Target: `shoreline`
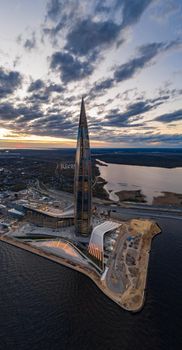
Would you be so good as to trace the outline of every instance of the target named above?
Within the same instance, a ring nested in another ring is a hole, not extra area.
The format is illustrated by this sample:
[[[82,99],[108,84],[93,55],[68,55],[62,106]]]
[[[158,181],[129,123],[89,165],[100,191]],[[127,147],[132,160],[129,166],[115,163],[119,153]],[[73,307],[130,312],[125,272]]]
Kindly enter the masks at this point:
[[[96,154],[98,155],[96,157],[93,153],[92,157],[96,160],[98,159],[99,161],[107,164],[108,163],[115,164],[139,166],[152,167],[164,168],[169,169],[182,167],[182,161],[181,152],[174,153],[169,151],[170,152],[162,152],[160,151],[156,153],[150,152],[143,152],[134,150],[131,152],[125,152],[121,150],[116,153],[113,152],[111,153]]]
[[[97,272],[90,267],[82,266],[63,257],[54,254],[50,252],[46,252],[39,248],[31,245],[25,242],[19,241],[10,237],[6,235],[0,237],[0,241],[9,244],[18,248],[39,256],[61,265],[72,269],[85,275],[91,279],[96,285],[105,295],[119,306],[125,310],[131,312],[135,313],[141,311],[144,305],[145,299],[147,280],[149,259],[150,255],[151,246],[153,238],[160,232],[160,228],[158,227],[159,230],[151,234],[150,235],[147,246],[145,246],[143,237],[141,244],[142,244],[141,248],[139,252],[139,256],[144,257],[140,259],[138,279],[140,283],[139,289],[136,288],[128,293],[128,289],[122,293],[114,293],[102,282],[101,277]],[[131,298],[135,298],[137,295],[138,301],[135,301]],[[142,266],[140,265],[142,260]],[[140,292],[137,294],[138,291],[142,291]]]
[[[37,255],[45,259],[49,260],[65,267],[70,268],[75,271],[79,272],[85,275],[92,280],[101,291],[102,292],[110,299],[121,307],[127,311],[131,311],[126,309],[122,306],[115,300],[105,292],[103,288],[101,288],[100,283],[99,284],[100,279],[97,279],[101,276],[98,277],[97,273],[92,270],[88,271],[92,274],[90,274],[85,270],[87,269],[83,269],[79,266],[75,266],[77,265],[63,260],[67,260],[65,259],[57,256],[39,249],[29,245],[10,238],[8,237],[0,236],[0,241],[13,246],[22,250],[28,251],[29,253]]]
[[[142,193],[142,188],[140,188],[136,190],[123,189],[119,190],[109,190],[111,191],[106,190],[105,185],[107,185],[108,181],[101,177],[101,172],[99,166],[105,166],[102,164],[97,163],[96,165],[98,174],[98,178],[102,180],[97,183],[98,188],[100,189],[99,193],[99,197],[95,197],[102,200],[107,200],[114,203],[121,204],[129,203],[134,204],[144,204],[147,206],[163,206],[164,208],[168,207],[171,209],[172,205],[176,208],[182,208],[182,193],[164,190],[159,192],[158,196],[153,195],[152,204],[148,203],[145,194]],[[111,192],[118,197],[118,200],[111,199],[110,196],[110,192]],[[114,165],[115,163],[110,162]]]

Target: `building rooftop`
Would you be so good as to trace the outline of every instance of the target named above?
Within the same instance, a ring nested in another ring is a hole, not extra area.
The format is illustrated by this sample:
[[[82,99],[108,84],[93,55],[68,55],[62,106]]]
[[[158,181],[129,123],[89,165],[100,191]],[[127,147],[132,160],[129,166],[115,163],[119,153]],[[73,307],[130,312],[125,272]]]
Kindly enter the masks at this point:
[[[28,205],[28,204],[22,206],[26,208],[27,208],[42,214],[57,218],[73,218],[74,216],[74,210],[73,208],[63,211],[60,210],[60,209],[48,207],[45,207],[45,209],[36,208]]]
[[[121,224],[116,222],[110,221],[105,221],[105,222],[95,227],[94,228],[92,231],[90,240],[89,245],[89,252],[94,255],[95,255],[94,252],[96,251],[100,251],[98,252],[103,253],[104,247],[104,242],[103,244],[104,238],[104,234],[110,231],[117,229]]]

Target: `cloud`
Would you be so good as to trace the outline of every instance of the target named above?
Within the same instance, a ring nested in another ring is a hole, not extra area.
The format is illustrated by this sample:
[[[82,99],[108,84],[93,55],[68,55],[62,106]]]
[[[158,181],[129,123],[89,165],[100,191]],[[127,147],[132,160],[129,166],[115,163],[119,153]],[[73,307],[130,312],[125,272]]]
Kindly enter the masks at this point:
[[[59,72],[60,74],[61,80],[65,83],[76,80],[80,80],[88,76],[92,73],[93,69],[93,66],[88,62],[82,61],[76,58],[72,55],[66,52],[56,52],[51,56],[51,60],[50,65],[51,69]]]
[[[178,15],[181,11],[181,5],[179,1],[177,0],[165,0],[165,2],[161,1],[157,2],[157,6],[153,8],[151,13],[151,17],[159,22],[159,23],[168,20],[168,18],[175,15],[175,19],[177,14]]]
[[[100,123],[104,126],[112,126],[116,128],[125,127],[135,127],[142,126],[144,125],[143,121],[142,123],[133,124],[133,122],[135,122],[141,119],[142,115],[156,108],[166,100],[166,97],[162,98],[163,97],[157,97],[159,98],[149,99],[129,104],[124,112],[121,112],[117,109],[111,110],[105,117],[105,119]]]
[[[60,93],[64,91],[65,89],[62,85],[53,83],[51,83],[46,87],[46,91],[49,93],[54,92]]]
[[[182,120],[182,109],[169,113],[164,114],[159,116],[154,119],[159,122],[166,123],[177,122]],[[182,140],[182,135],[181,138]]]
[[[134,24],[138,21],[145,10],[153,0],[115,0],[111,1],[99,0],[92,2],[88,0],[79,0],[75,1],[69,0],[49,0],[47,6],[46,20],[43,26],[43,34],[49,36],[54,46],[61,42],[65,41],[64,49],[70,53],[76,55],[77,58],[81,56],[88,57],[92,56],[95,61],[97,57],[101,55],[103,49],[108,47],[119,39],[120,45],[124,40],[122,33],[126,27],[132,26]]]
[[[174,98],[179,96],[182,95],[182,89],[178,89],[174,88],[172,89],[164,88],[159,88],[158,91],[159,91],[159,95],[161,95],[161,96],[165,94],[166,95],[170,96]]]
[[[47,12],[45,18],[45,22],[43,26],[43,35],[48,35],[51,39],[53,45],[57,44],[57,37],[61,30],[64,28],[64,32],[68,33],[68,28],[72,27],[75,22],[79,19],[82,13],[83,16],[83,1],[79,0],[74,1],[70,0],[49,0],[47,6]],[[85,15],[88,10],[91,6],[88,6]],[[51,25],[47,23],[51,20]],[[52,22],[54,22],[54,25],[52,25]],[[62,33],[60,34],[63,34],[63,30]],[[86,0],[85,3],[86,5]]]
[[[132,137],[130,142],[140,143],[145,144],[154,144],[156,143],[157,145],[161,144],[179,145],[182,143],[182,139],[180,134],[172,134],[174,135],[166,134],[154,134],[150,135],[146,134],[147,135],[135,135]]]
[[[18,114],[16,110],[11,103],[5,102],[6,103],[1,103],[0,106],[0,113],[1,119],[0,117],[1,122],[4,121],[9,121],[17,118],[18,116]]]
[[[97,95],[103,95],[105,92],[105,90],[112,88],[114,84],[114,79],[110,78],[103,80],[95,84],[88,94],[90,99],[91,99]]]
[[[94,87],[90,90],[89,95],[93,96],[97,95],[101,95],[105,93],[105,90],[112,88],[116,83],[124,81],[130,79],[143,69],[149,65],[154,58],[158,55],[166,52],[173,49],[181,48],[182,42],[178,39],[173,41],[165,43],[166,42],[151,43],[143,45],[138,48],[138,56],[134,58],[130,59],[125,63],[121,65],[114,68],[114,72],[113,77],[105,79],[95,84]]]
[[[48,18],[54,21],[57,20],[58,17],[60,12],[61,12],[62,6],[61,2],[58,0],[50,0],[47,4],[47,11],[46,18]]]
[[[23,45],[26,50],[30,51],[36,47],[36,38],[34,30],[31,35],[31,37],[26,39]]]
[[[125,1],[118,0],[117,3],[118,6],[121,6],[123,2],[123,17],[122,28],[135,24],[138,21],[145,10],[153,1],[154,0],[123,0]]]
[[[164,146],[174,146],[178,147],[182,146],[182,141],[181,134],[178,133],[174,134],[164,134],[156,133],[156,130],[144,132],[140,132],[140,128],[138,128],[138,132],[134,134],[135,133],[129,132],[128,134],[128,130],[122,129],[122,132],[117,130],[111,130],[107,131],[102,129],[98,134],[94,133],[94,139],[102,139],[103,141],[110,142],[114,145],[114,143],[120,143],[129,144],[133,146],[137,146],[136,145],[144,147],[149,146],[159,146],[157,147]],[[142,127],[142,131],[144,129],[143,125]],[[131,132],[132,128],[130,128]]]
[[[12,125],[15,130],[18,124],[24,124],[25,128],[27,126],[26,123],[35,119],[40,118],[44,115],[38,103],[34,105],[27,107],[25,103],[22,103],[17,106],[13,105],[14,104],[9,102],[5,102],[0,104],[0,109],[1,121],[7,122],[3,125],[6,127],[6,123],[12,122],[13,124]]]
[[[22,103],[17,106],[13,105],[13,103],[8,102],[0,104],[0,127],[5,128],[21,135],[31,135],[44,136],[67,137],[76,137],[77,129],[77,121],[75,122],[72,116],[68,111],[62,110],[58,107],[54,106],[51,114],[51,109],[42,111],[42,103],[41,105],[36,97],[35,99],[33,94],[32,101],[29,100],[29,104],[26,103],[26,100]]]
[[[69,22],[71,17],[73,21],[74,17],[78,18],[81,14],[83,14],[84,5],[82,0],[77,0],[73,2],[72,0],[49,0],[47,4],[47,10],[45,20],[47,21],[52,20],[50,21],[57,22],[58,20],[58,25],[65,25],[67,21],[68,22]],[[84,0],[86,6],[88,3],[89,5],[88,0]],[[86,12],[88,12],[89,8],[89,6],[86,7]]]
[[[107,14],[111,11],[111,7],[110,9],[109,5],[106,0],[102,0],[104,1],[97,1],[95,9],[95,13],[100,13]]]
[[[36,91],[41,89],[44,88],[45,84],[44,83],[41,79],[36,79],[38,80],[33,81],[30,85],[28,89],[28,92]]]
[[[141,121],[141,113],[144,113],[157,106],[157,103],[161,101],[158,98],[139,102],[137,103],[129,104],[124,112],[120,112],[119,108],[116,108],[107,113],[104,119],[92,118],[89,123],[89,127],[90,133],[94,139],[98,139],[109,142],[117,142],[148,145],[159,144],[179,145],[182,139],[180,134],[170,135],[161,134],[155,130],[157,129],[146,126],[145,121]],[[72,113],[66,110],[61,110],[60,106],[48,109],[43,111],[40,104],[35,102],[30,105],[23,103],[16,106],[7,102],[0,105],[1,124],[9,130],[12,130],[16,133],[22,135],[52,136],[57,137],[76,138],[78,123],[77,116],[73,118]],[[138,128],[137,134],[133,132],[133,128]],[[108,127],[113,127],[108,130]]]
[[[30,93],[25,99],[28,103],[32,103],[34,105],[37,103],[48,103],[50,102],[50,98],[53,92],[54,93],[59,93],[59,94],[65,91],[65,89],[62,85],[51,82],[50,81],[46,82],[41,79],[37,79],[37,80],[31,82],[31,83],[29,86],[27,91]],[[59,98],[60,100],[60,95]]]
[[[48,93],[45,91],[39,91],[34,93],[30,96],[27,96],[25,99],[27,102],[35,104],[38,103],[42,102],[43,103],[48,103],[49,101],[49,93]]]
[[[3,98],[11,94],[13,94],[16,89],[21,86],[22,80],[22,75],[19,73],[20,72],[7,70],[2,67],[0,67],[0,98]]]
[[[61,61],[59,65],[62,81],[67,82],[74,80],[79,80],[91,74],[95,68],[95,64],[98,59],[102,57],[103,50],[115,43],[116,44],[119,37],[120,45],[124,40],[122,33],[126,27],[130,26],[136,23],[146,8],[154,0],[125,0],[119,1],[115,0],[111,1],[99,0],[92,2],[88,0],[79,0],[75,1],[67,0],[49,0],[47,6],[47,12],[45,18],[45,22],[43,26],[43,34],[49,36],[54,47],[59,45],[63,47],[59,54],[64,56],[59,58]],[[70,55],[68,64],[66,66],[65,55]],[[56,66],[54,63],[55,56],[53,55],[52,60],[53,64],[51,64],[52,68]],[[73,63],[72,76],[72,80],[70,72]],[[72,57],[73,62],[70,63]]]
[[[158,54],[163,53],[173,48],[176,48],[182,44],[177,40],[167,43],[163,42],[146,44],[138,48],[139,55],[138,57],[131,59],[126,63],[118,67],[117,68],[114,73],[114,78],[116,82],[118,82],[132,78],[136,73],[146,67],[151,60],[158,55]]]
[[[93,50],[98,49],[100,50],[100,46],[107,45],[114,41],[119,33],[121,27],[115,23],[111,21],[96,22],[88,18],[77,23],[73,29],[68,33],[66,46],[64,47],[69,51],[80,56],[84,56],[90,54]]]
[[[18,64],[19,66],[19,64],[21,60],[21,56],[17,55],[14,60],[13,63],[13,67],[15,68]]]
[[[47,116],[49,117],[42,118],[38,120],[35,120],[31,125],[29,132],[41,136],[45,136],[64,137],[68,137],[72,138],[76,137],[77,129],[77,123],[74,123],[70,117],[71,116],[67,113],[56,113],[58,114],[54,114]]]

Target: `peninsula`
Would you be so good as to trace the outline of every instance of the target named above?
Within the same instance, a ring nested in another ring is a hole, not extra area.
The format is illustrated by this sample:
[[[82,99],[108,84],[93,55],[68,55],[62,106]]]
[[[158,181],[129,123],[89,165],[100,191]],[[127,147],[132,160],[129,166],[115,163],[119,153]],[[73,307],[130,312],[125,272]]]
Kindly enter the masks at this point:
[[[22,223],[22,225],[15,228],[0,237],[0,240],[7,243],[41,256],[78,271],[89,277],[99,287],[102,292],[124,309],[135,312],[140,311],[145,302],[145,293],[147,278],[147,274],[149,258],[149,253],[151,249],[151,243],[154,236],[160,232],[160,227],[151,220],[140,220],[134,219],[127,222],[120,222],[119,230],[117,228],[117,238],[114,243],[113,248],[109,255],[109,258],[103,271],[81,250],[69,240],[61,236],[61,230],[47,230],[47,236],[42,232],[46,229],[38,228],[32,224]]]
[[[140,310],[144,304],[149,256],[153,237],[160,232],[159,226],[152,220],[138,218],[124,221],[119,217],[111,215],[112,201],[107,201],[108,207],[104,207],[106,200],[100,199],[99,204],[92,195],[92,187],[97,188],[97,182],[92,183],[92,171],[88,129],[84,102],[82,98],[77,143],[74,178],[74,195],[47,187],[38,180],[31,182],[27,190],[20,191],[10,199],[5,197],[0,207],[0,215],[4,218],[8,218],[8,222],[2,221],[0,240],[43,257],[81,272],[91,278],[101,291],[120,306],[129,311],[135,312]],[[117,194],[126,198],[132,195],[128,190],[123,193]],[[103,184],[103,180],[98,173],[97,181]],[[140,191],[136,191],[135,196],[141,197]],[[64,168],[68,166],[64,163]]]

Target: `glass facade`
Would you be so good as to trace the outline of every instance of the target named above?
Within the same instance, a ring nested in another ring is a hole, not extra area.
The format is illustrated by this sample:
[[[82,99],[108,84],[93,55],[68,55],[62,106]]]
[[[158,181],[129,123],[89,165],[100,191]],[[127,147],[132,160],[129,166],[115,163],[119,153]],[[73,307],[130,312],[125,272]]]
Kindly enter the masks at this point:
[[[88,129],[86,115],[85,110],[84,101],[82,98],[80,117],[78,130],[77,145],[75,165],[74,191],[75,209],[75,228],[77,236],[89,236],[91,232],[91,226],[92,204],[92,186],[91,163],[91,158],[89,140]]]

